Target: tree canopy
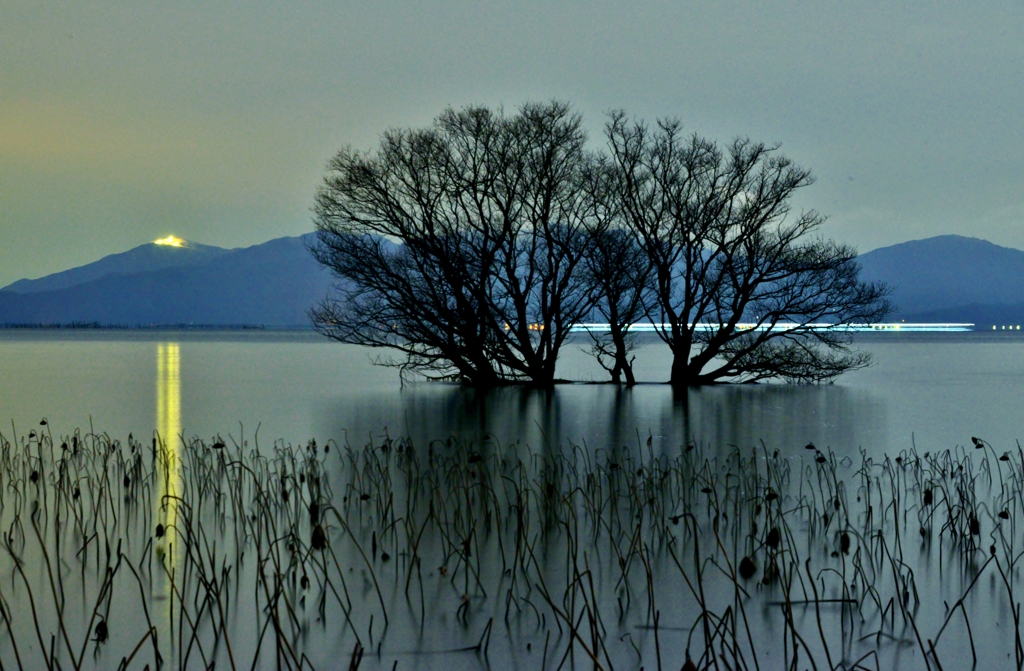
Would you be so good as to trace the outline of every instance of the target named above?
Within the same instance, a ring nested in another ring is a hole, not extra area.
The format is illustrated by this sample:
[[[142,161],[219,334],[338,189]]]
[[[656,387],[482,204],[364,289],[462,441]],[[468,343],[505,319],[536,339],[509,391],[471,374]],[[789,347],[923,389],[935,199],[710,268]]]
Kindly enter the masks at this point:
[[[631,370],[632,326],[648,320],[673,353],[672,384],[685,385],[778,378],[818,382],[867,363],[867,356],[852,350],[846,324],[880,321],[889,310],[886,286],[859,281],[855,250],[812,235],[825,219],[815,211],[791,214],[791,194],[813,181],[810,172],[796,166],[771,146],[739,138],[723,148],[697,135],[683,136],[678,120],[660,120],[653,129],[618,112],[608,117],[605,151],[589,150],[580,115],[565,103],[527,104],[510,114],[481,107],[445,110],[429,128],[387,130],[374,152],[342,149],[330,162],[314,208],[318,236],[311,252],[340,279],[336,291],[310,313],[321,333],[340,341],[390,349],[400,355],[390,363],[431,376],[485,386],[514,382],[553,384],[558,355],[574,325],[598,319],[609,324],[607,335],[593,335],[593,351],[615,380],[635,381]]]
[[[796,166],[772,147],[740,137],[724,148],[696,135],[682,136],[678,120],[659,121],[655,129],[617,113],[611,115],[606,131],[626,227],[637,238],[656,274],[654,295],[646,310],[658,333],[674,354],[670,382],[679,385],[703,384],[724,379],[751,381],[771,377],[818,382],[867,363],[867,355],[849,351],[850,335],[843,325],[881,321],[890,311],[885,285],[861,282],[854,248],[811,236],[825,220],[814,210],[792,216],[790,202],[793,192],[814,182],[809,170]]]

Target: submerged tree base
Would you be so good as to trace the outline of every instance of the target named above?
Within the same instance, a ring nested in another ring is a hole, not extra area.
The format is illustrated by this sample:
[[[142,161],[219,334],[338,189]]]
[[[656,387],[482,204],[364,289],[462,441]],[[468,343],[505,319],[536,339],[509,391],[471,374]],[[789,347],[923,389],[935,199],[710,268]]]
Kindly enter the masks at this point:
[[[275,444],[265,449],[244,440],[118,441],[97,433],[53,438],[47,426],[13,441],[0,436],[0,518],[3,534],[0,586],[0,663],[5,668],[291,668],[451,668],[646,668],[746,669],[961,668],[975,660],[990,668],[1024,661],[1019,615],[1024,450],[1001,454],[977,438],[975,448],[852,459],[816,449],[727,448],[658,445],[654,438],[611,450],[547,449],[445,440],[422,446],[390,438],[362,447]]]

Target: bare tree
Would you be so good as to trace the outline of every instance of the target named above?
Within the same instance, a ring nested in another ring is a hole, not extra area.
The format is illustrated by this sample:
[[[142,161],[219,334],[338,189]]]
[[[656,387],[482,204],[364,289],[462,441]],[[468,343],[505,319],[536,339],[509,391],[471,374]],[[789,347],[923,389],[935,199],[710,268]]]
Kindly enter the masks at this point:
[[[681,386],[778,378],[800,381],[821,381],[869,363],[868,355],[850,350],[849,324],[879,321],[889,312],[888,289],[882,284],[860,282],[854,249],[811,236],[825,219],[813,210],[793,216],[789,201],[796,190],[812,183],[812,174],[777,153],[777,148],[739,138],[723,149],[699,136],[682,137],[678,120],[659,121],[655,130],[614,112],[606,129],[625,220],[654,267],[655,289],[647,312],[661,338],[674,352],[670,383]]]
[[[621,382],[624,375],[627,386],[637,382],[632,367],[635,357],[630,355],[637,347],[633,326],[645,317],[645,306],[652,298],[654,272],[650,259],[631,232],[616,225],[597,231],[586,265],[594,297],[593,320],[609,324],[608,332],[588,331],[592,341],[591,352],[602,367],[610,373],[612,382]]]
[[[310,313],[316,328],[339,341],[392,349],[405,356],[397,364],[434,377],[445,377],[485,386],[514,381],[548,384],[554,381],[556,357],[572,326],[588,313],[592,299],[580,265],[590,249],[593,229],[586,175],[593,158],[585,149],[586,139],[579,116],[563,103],[527,104],[512,116],[480,107],[445,111],[429,129],[385,132],[377,151],[369,154],[344,149],[334,158],[316,198],[315,219],[319,237],[311,252],[342,280],[336,294]]]

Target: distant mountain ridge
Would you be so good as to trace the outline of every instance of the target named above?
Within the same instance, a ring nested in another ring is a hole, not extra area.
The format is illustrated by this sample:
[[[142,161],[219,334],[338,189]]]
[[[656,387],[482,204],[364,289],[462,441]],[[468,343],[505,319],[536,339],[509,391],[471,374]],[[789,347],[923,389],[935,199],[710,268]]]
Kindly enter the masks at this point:
[[[218,325],[308,326],[307,311],[326,296],[335,279],[307,251],[316,234],[310,233],[303,236],[280,238],[247,248],[225,249],[191,242],[185,248],[148,244],[75,268],[34,280],[20,280],[0,290],[0,325],[94,323],[119,326]],[[984,240],[954,235],[946,235],[879,248],[859,256],[862,279],[884,281],[894,289],[892,299],[898,310],[890,319],[912,322],[971,322],[979,326],[1024,324],[1024,251],[1003,247]]]
[[[159,270],[164,268],[186,266],[202,264],[229,253],[228,249],[186,241],[186,246],[179,247],[154,243],[144,244],[122,253],[110,255],[90,264],[55,273],[38,279],[22,279],[0,289],[6,291],[22,294],[59,290],[79,285],[113,274],[129,274]]]
[[[862,279],[884,281],[895,290],[891,298],[898,309],[893,318],[912,322],[970,322],[978,325],[1024,323],[1024,251],[1002,246],[980,239],[956,235],[945,235],[911,241],[874,250],[859,256]]]
[[[91,323],[132,326],[194,324],[223,325],[308,326],[307,311],[326,296],[333,277],[314,260],[305,247],[315,233],[299,237],[281,238],[250,247],[230,250],[195,244],[187,248],[147,245],[101,259],[95,263],[35,280],[21,280],[0,291],[0,324],[56,324]]]

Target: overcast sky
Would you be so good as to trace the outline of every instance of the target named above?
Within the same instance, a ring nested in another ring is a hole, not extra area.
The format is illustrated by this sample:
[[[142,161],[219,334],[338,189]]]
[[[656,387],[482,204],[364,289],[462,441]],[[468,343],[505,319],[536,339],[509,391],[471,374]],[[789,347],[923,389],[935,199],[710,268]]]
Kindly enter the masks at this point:
[[[0,7],[0,285],[89,262],[171,233],[208,244],[235,248],[312,230],[309,208],[326,161],[344,144],[370,149],[387,127],[425,125],[448,105],[482,104],[512,108],[527,100],[568,99],[585,115],[593,143],[599,144],[604,112],[619,107],[638,117],[678,116],[687,130],[724,141],[738,135],[781,144],[784,153],[815,172],[817,183],[803,192],[798,203],[829,215],[825,233],[861,250],[949,232],[979,237],[1024,249],[1024,0],[933,1],[615,2],[362,2],[133,0],[3,0]]]

